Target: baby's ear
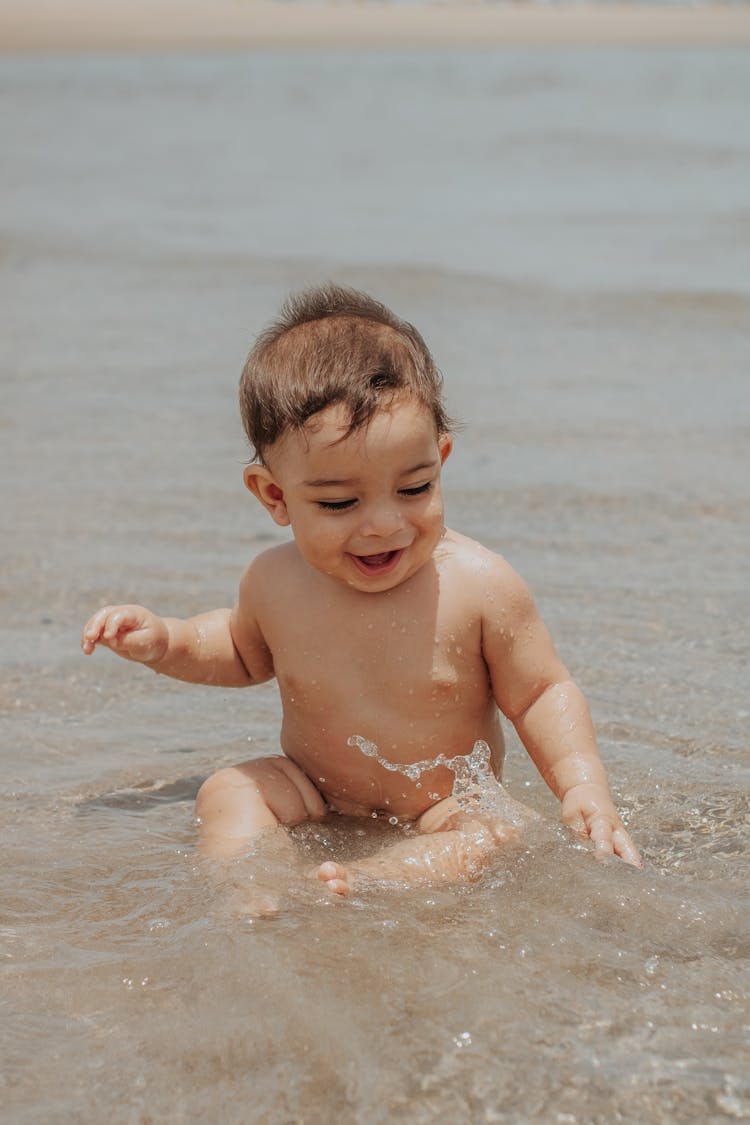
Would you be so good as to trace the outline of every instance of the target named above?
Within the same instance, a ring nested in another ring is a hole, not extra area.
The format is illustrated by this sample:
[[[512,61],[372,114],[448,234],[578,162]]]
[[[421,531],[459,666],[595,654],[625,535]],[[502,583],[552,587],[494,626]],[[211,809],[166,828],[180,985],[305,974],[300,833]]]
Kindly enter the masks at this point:
[[[438,445],[440,456],[441,464],[444,464],[451,452],[453,447],[453,440],[450,434],[444,433],[439,436],[438,441]]]
[[[245,485],[256,497],[266,509],[277,524],[281,526],[290,526],[290,520],[288,515],[283,492],[269,469],[264,466],[253,464],[246,467],[243,476]]]

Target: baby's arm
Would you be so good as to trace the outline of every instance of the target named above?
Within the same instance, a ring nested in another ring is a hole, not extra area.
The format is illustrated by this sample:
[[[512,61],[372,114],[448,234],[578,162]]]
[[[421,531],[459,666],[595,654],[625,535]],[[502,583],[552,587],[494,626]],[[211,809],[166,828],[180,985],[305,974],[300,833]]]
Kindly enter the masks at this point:
[[[84,628],[81,645],[85,654],[91,654],[97,645],[105,646],[126,659],[145,664],[157,672],[188,682],[219,684],[223,686],[245,686],[253,682],[234,645],[230,625],[231,610],[225,609],[215,610],[186,620],[159,617],[141,605],[123,605],[102,607],[89,621]]]
[[[485,613],[483,645],[497,703],[515,727],[523,743],[546,783],[560,800],[562,821],[592,840],[598,853],[616,855],[636,866],[641,866],[640,857],[613,804],[586,700],[557,655],[550,636],[537,611],[529,591],[517,574],[503,562],[498,563],[492,612]]]
[[[265,681],[273,676],[273,662],[252,613],[252,583],[248,569],[241,583],[239,602],[234,609],[218,609],[186,619],[160,617],[144,607],[135,605],[105,606],[92,616],[84,628],[81,641],[82,651],[89,656],[99,644],[127,659],[145,664],[155,671],[187,682],[230,687],[240,687]]]

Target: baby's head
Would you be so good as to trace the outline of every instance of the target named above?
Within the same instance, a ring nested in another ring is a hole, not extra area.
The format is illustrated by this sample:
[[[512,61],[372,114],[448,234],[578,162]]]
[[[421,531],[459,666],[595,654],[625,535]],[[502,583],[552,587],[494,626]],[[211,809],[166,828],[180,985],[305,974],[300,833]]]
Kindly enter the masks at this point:
[[[367,426],[378,409],[389,406],[396,397],[412,398],[425,407],[434,420],[437,436],[449,433],[451,425],[442,400],[442,378],[420,333],[377,301],[363,293],[331,284],[307,290],[285,302],[278,319],[261,333],[247,359],[240,382],[240,405],[243,424],[257,462],[264,463],[266,452],[289,431],[301,431],[312,417],[332,405],[341,405],[349,418],[347,436]]]
[[[440,478],[441,468],[452,447],[448,420],[441,398],[442,379],[420,334],[369,296],[329,285],[309,291],[285,304],[280,319],[260,336],[246,363],[239,390],[243,420],[256,460],[245,468],[245,484],[280,526],[291,526],[299,553],[313,569],[349,587],[372,594],[388,591],[412,577],[430,560],[444,533],[444,514]]]

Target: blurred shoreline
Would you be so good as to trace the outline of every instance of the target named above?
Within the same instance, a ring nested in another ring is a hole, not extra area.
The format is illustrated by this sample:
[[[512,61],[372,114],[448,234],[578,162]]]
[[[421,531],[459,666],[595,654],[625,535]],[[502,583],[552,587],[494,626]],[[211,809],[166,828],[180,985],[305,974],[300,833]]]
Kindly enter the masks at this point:
[[[280,3],[267,0],[213,0],[212,4],[188,0],[134,0],[126,5],[115,0],[39,0],[31,6],[27,0],[4,0],[0,6],[0,52],[7,54],[248,49],[442,48],[648,46],[744,46],[750,44],[750,5],[705,3],[700,5],[601,3],[544,4],[449,2],[434,4],[406,4],[331,2]]]

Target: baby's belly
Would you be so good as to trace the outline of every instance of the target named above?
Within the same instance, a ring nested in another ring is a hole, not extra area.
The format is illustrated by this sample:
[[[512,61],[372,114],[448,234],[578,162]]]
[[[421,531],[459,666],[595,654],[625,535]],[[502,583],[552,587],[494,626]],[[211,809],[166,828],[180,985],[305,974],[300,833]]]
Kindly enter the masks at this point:
[[[345,815],[364,816],[382,814],[411,820],[416,819],[430,807],[453,793],[456,773],[446,764],[433,764],[438,758],[449,759],[470,754],[477,739],[482,738],[491,748],[493,773],[501,780],[504,751],[503,734],[496,711],[473,737],[454,732],[448,740],[432,738],[425,743],[382,741],[376,745],[361,736],[328,740],[324,734],[313,742],[307,737],[301,745],[285,730],[282,744],[286,754],[309,776],[332,810]]]
[[[318,786],[331,810],[345,815],[360,816],[382,815],[414,820],[439,800],[452,794],[455,775],[448,769],[432,769],[415,781],[399,774],[393,781],[373,775],[366,779],[349,777]],[[389,775],[393,772],[379,766]]]

